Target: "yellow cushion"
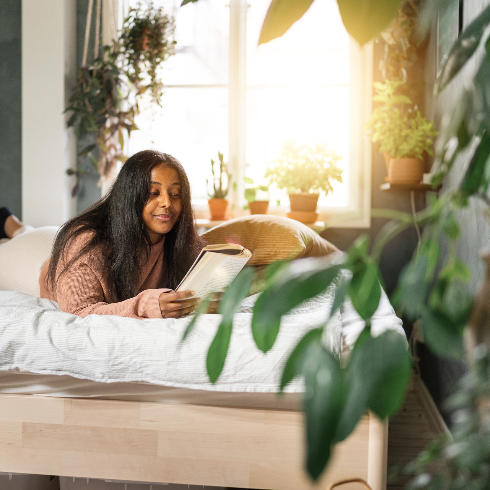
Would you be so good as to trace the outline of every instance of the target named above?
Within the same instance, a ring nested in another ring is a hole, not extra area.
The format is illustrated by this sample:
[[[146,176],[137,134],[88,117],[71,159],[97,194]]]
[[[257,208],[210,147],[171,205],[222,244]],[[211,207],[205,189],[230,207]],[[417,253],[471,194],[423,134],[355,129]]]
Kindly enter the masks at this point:
[[[334,252],[338,252],[337,248],[304,224],[288,218],[271,215],[251,215],[230,220],[207,231],[202,236],[209,244],[232,243],[238,243],[252,252],[252,256],[247,265],[264,265],[279,260],[286,260],[295,258],[324,256]]]

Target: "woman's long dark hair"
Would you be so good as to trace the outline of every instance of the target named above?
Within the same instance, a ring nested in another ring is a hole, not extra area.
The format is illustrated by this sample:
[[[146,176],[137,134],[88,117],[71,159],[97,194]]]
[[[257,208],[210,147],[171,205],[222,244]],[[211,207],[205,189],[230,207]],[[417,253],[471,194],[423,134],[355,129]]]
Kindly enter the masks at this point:
[[[194,225],[194,218],[191,206],[191,197],[190,186],[184,169],[178,160],[167,154],[152,150],[146,150],[135,154],[126,161],[121,170],[117,179],[107,195],[84,212],[63,225],[56,238],[46,279],[46,287],[53,292],[56,288],[57,276],[57,267],[61,260],[64,266],[60,275],[67,271],[74,262],[97,247],[101,247],[101,252],[107,259],[107,275],[112,298],[107,298],[107,302],[117,302],[136,296],[138,291],[142,252],[146,252],[147,260],[151,249],[151,241],[144,224],[142,216],[143,209],[149,197],[151,172],[154,167],[162,163],[176,170],[179,176],[181,185],[181,213],[178,221],[165,237],[164,248],[165,278],[160,286],[174,289],[185,275],[205,243],[198,235]],[[92,232],[92,238],[78,253],[65,264],[65,252],[73,241],[82,234],[87,232]]]

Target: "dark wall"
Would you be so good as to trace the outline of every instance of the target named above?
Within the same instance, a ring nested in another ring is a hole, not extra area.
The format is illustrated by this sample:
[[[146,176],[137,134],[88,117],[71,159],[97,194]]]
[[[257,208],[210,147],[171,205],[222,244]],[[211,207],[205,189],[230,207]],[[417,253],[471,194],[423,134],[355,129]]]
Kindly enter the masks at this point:
[[[101,198],[101,189],[97,185],[99,178],[98,174],[89,174],[80,178],[80,186],[77,198],[77,215]],[[85,0],[77,0],[77,67],[81,66],[83,58],[83,54],[84,42],[88,8],[88,2]],[[93,58],[94,36],[96,8],[93,8],[91,26],[91,32],[88,50],[87,63],[88,65]],[[94,168],[92,164],[88,158],[84,158],[81,162],[82,169],[87,172],[93,172]],[[85,141],[77,144],[77,152],[86,145]],[[98,155],[94,154],[95,158],[98,158]]]
[[[0,6],[0,207],[7,206],[17,215],[21,217],[22,209],[21,180],[22,152],[21,93],[21,0],[2,0]]]

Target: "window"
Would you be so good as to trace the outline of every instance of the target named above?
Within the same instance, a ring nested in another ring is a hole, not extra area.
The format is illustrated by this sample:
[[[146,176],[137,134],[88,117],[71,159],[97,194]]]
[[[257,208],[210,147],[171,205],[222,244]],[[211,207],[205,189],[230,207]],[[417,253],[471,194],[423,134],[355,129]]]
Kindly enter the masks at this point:
[[[314,2],[305,16],[282,37],[265,45],[256,46],[269,1],[261,0],[202,0],[180,8],[181,0],[157,0],[176,21],[176,55],[170,58],[161,69],[165,89],[161,108],[148,107],[142,111],[137,122],[141,130],[131,134],[129,153],[152,147],[175,155],[187,169],[193,193],[193,202],[199,216],[207,215],[207,198],[206,179],[210,172],[210,158],[216,159],[218,150],[225,154],[237,188],[230,197],[235,215],[243,214],[243,177],[247,176],[259,181],[269,163],[280,151],[285,140],[295,140],[300,143],[327,142],[341,157],[344,184],[336,183],[333,194],[321,198],[319,204],[322,219],[328,219],[337,226],[369,226],[370,184],[370,148],[363,136],[364,121],[369,117],[372,53],[369,47],[362,50],[349,38],[341,22],[336,2]],[[270,213],[285,213],[288,207],[287,194],[272,189]],[[125,0],[126,5],[137,5],[137,0]]]

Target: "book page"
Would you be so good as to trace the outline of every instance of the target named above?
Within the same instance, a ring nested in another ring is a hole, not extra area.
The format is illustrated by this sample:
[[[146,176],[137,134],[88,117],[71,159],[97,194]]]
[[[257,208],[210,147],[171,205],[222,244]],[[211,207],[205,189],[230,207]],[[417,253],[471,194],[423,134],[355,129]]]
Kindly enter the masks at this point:
[[[198,267],[190,273],[177,289],[178,291],[189,290],[195,291],[195,296],[203,298],[212,293],[221,291],[229,285],[245,265],[250,257],[233,256],[216,253],[207,253],[201,260]]]

